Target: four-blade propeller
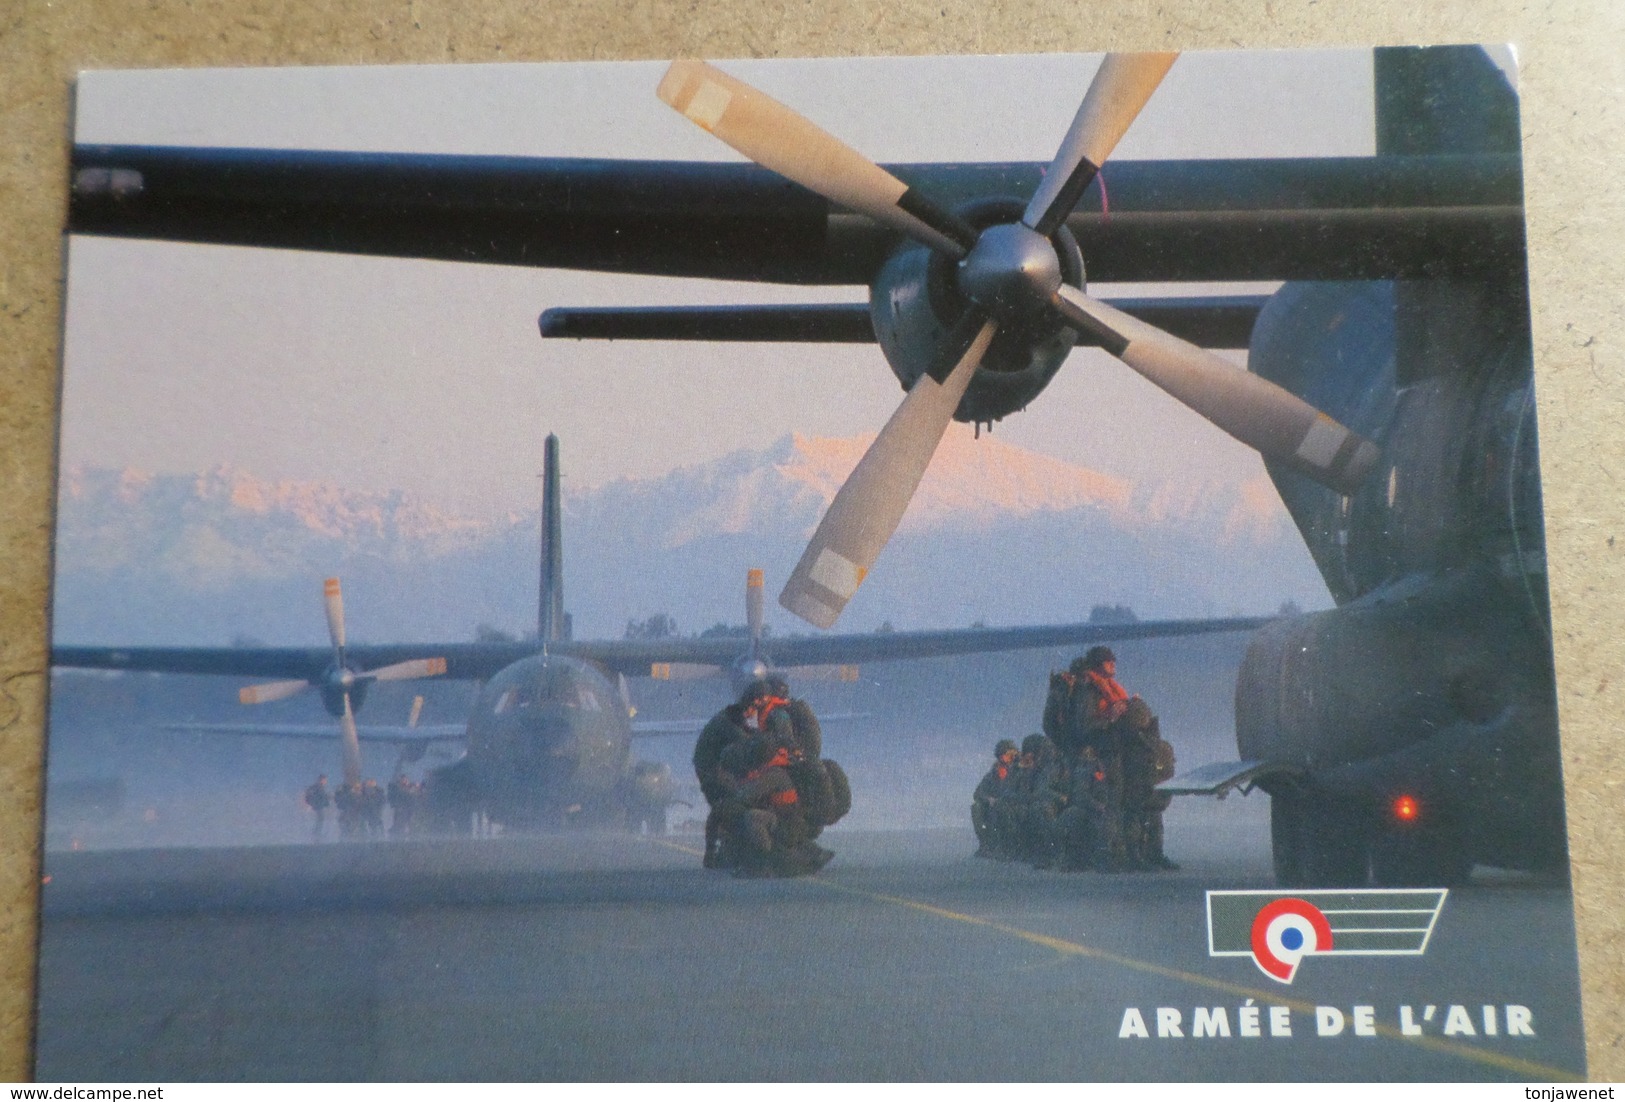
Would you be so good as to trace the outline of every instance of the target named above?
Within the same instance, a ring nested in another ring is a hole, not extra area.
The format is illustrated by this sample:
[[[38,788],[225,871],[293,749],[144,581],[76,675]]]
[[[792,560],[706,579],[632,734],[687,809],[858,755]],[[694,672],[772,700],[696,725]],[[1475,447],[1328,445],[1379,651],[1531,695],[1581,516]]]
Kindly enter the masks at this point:
[[[285,699],[309,688],[320,689],[329,708],[336,709],[344,755],[345,785],[361,782],[361,761],[353,697],[369,682],[407,680],[444,674],[447,668],[446,659],[438,657],[408,660],[369,671],[356,671],[347,667],[345,661],[346,636],[341,585],[337,578],[327,578],[324,584],[325,607],[334,659],[320,680],[288,680],[242,688],[238,694],[242,704],[256,704]]]
[[[1102,346],[1138,373],[1242,443],[1342,493],[1352,493],[1377,460],[1377,447],[1288,391],[1189,343],[1115,310],[1063,281],[1059,257],[1051,239],[1152,95],[1177,54],[1108,54],[1097,72],[1068,132],[1020,220],[977,230],[786,106],[702,61],[673,62],[657,89],[661,99],[747,157],[832,201],[887,224],[955,262],[956,287],[970,303],[929,370],[921,375],[833,501],[779,598],[785,608],[818,627],[831,628],[895,530],[1001,323],[1020,323],[1045,314],[1101,339]]]

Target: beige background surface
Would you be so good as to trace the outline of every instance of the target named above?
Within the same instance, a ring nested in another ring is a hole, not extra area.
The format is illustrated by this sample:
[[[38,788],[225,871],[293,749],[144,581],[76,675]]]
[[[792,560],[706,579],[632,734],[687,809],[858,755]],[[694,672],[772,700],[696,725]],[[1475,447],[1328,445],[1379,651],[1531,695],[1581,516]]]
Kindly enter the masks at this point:
[[[81,68],[746,56],[1512,42],[1520,55],[1535,345],[1558,670],[1589,1057],[1593,1079],[1625,1080],[1625,872],[1625,821],[1616,808],[1625,771],[1613,750],[1625,672],[1620,670],[1625,534],[1625,450],[1618,425],[1625,415],[1621,172],[1625,167],[1625,6],[1614,0],[1435,0],[1008,0],[1004,3],[892,2],[653,2],[649,0],[575,0],[538,4],[481,0],[314,0],[0,0],[0,505],[0,1080],[29,1075],[38,871],[37,853],[60,316],[61,243],[72,79]]]

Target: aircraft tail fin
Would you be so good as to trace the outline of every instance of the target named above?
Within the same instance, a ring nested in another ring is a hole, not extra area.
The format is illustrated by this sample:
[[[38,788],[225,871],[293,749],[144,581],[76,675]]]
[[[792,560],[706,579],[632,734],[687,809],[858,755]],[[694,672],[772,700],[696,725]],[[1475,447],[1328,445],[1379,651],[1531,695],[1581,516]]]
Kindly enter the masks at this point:
[[[1519,106],[1515,87],[1482,46],[1380,47],[1374,53],[1378,154],[1426,154],[1517,153],[1520,148]]]
[[[746,599],[747,628],[750,642],[749,659],[753,663],[761,660],[762,642],[764,622],[764,603],[763,598],[764,572],[758,568],[749,568],[747,574]]]

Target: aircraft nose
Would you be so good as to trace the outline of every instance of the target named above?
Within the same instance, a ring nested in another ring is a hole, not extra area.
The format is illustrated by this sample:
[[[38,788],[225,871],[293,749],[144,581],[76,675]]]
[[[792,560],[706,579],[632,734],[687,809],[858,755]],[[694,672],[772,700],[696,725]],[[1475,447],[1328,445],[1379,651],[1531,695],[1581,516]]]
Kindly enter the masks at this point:
[[[547,710],[535,712],[525,717],[521,727],[524,740],[536,749],[552,752],[568,746],[569,741],[570,727],[565,717]]]

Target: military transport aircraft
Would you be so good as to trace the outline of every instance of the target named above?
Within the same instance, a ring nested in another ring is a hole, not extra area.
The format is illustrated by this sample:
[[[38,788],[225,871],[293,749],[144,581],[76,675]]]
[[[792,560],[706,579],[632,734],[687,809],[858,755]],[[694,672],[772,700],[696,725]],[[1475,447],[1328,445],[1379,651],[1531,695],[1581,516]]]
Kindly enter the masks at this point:
[[[1253,643],[1236,687],[1239,760],[1171,780],[1168,792],[1216,793],[1254,784],[1270,791],[1276,874],[1288,885],[1457,880],[1477,861],[1519,867],[1563,866],[1564,848],[1521,229],[1516,98],[1482,50],[1377,50],[1379,156],[1365,163],[1113,166],[1111,218],[1079,214],[1078,201],[1173,60],[1169,55],[1109,56],[1044,175],[1000,181],[1005,198],[962,199],[947,179],[875,166],[783,105],[702,62],[674,63],[659,89],[662,99],[751,159],[906,236],[872,273],[870,303],[850,307],[548,311],[543,335],[877,341],[908,395],[827,511],[779,600],[820,627],[832,625],[893,532],[950,418],[987,423],[1028,405],[1051,379],[1076,341],[1096,343],[1260,453],[1341,608],[1268,626]],[[1159,318],[1155,302],[1104,304],[1082,294],[1085,257],[1094,278],[1303,277],[1264,300],[1185,301]],[[1251,375],[1169,333],[1219,347],[1243,333]]]
[[[703,62],[674,63],[658,95],[758,165],[77,146],[73,157],[71,232],[793,284],[866,284],[868,303],[699,310],[549,311],[544,335],[877,342],[907,395],[820,525],[780,601],[813,624],[831,625],[879,557],[950,419],[987,424],[1036,401],[1076,344],[1096,344],[1259,452],[1339,607],[1265,626],[1249,651],[1236,689],[1239,760],[1182,782],[1185,792],[1257,786],[1270,792],[1276,872],[1285,884],[1452,881],[1477,862],[1520,868],[1565,868],[1566,856],[1536,449],[1516,93],[1481,49],[1448,47],[1375,51],[1377,155],[1361,158],[1111,163],[1109,209],[1100,169],[1174,59],[1169,55],[1108,56],[1051,164],[874,165],[789,109]],[[1085,275],[1098,282],[1287,281],[1267,299],[1105,303],[1088,295]],[[861,661],[864,655],[818,639],[799,641],[798,661]],[[364,661],[386,663],[439,655],[441,650],[379,648]],[[1246,372],[1196,345],[1246,345]],[[594,658],[659,661],[653,647],[627,645]],[[449,670],[472,659],[444,647]]]
[[[746,580],[747,634],[743,652],[738,637],[581,641],[569,639],[563,601],[563,549],[558,438],[550,435],[545,443],[538,642],[348,645],[339,579],[327,578],[324,595],[331,647],[132,647],[54,646],[51,658],[55,667],[282,678],[240,690],[242,704],[269,703],[314,688],[337,723],[337,729],[305,724],[187,723],[177,729],[246,736],[331,739],[338,736],[346,784],[362,780],[361,742],[394,746],[411,762],[432,744],[461,743],[466,750],[454,763],[430,771],[425,780],[430,818],[445,827],[465,828],[476,814],[511,829],[636,825],[663,811],[670,784],[653,781],[656,763],[633,761],[630,744],[639,735],[697,734],[705,719],[637,720],[626,678],[724,677],[736,693],[756,678],[779,672],[801,680],[855,669],[854,663],[1253,630],[1264,621],[1246,618],[1075,624],[765,639],[762,628],[761,572],[753,569]],[[440,677],[483,681],[466,723],[364,727],[355,721],[373,682]]]

